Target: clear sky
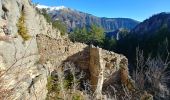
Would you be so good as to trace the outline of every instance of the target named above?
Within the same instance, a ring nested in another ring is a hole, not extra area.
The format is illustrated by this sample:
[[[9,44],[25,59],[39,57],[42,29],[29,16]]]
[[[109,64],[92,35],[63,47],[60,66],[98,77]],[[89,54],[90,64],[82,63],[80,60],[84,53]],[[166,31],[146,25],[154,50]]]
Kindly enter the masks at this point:
[[[42,5],[53,6],[65,6],[71,8],[88,13],[92,14],[99,17],[104,17],[115,18],[119,17],[124,18],[131,18],[140,21],[142,21],[147,18],[153,15],[154,14],[162,12],[170,12],[170,0],[31,0],[35,3],[38,3]]]

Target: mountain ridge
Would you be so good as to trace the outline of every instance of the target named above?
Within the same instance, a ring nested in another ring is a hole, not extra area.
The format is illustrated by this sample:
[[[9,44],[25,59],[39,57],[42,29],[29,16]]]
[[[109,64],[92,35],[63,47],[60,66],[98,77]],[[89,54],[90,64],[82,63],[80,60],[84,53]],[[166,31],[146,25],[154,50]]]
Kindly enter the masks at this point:
[[[117,42],[119,42],[118,46],[119,50],[118,48],[117,52],[122,53],[128,57],[128,59],[132,59],[132,55],[130,54],[133,54],[132,52],[135,52],[138,47],[145,52],[145,55],[150,55],[154,56],[157,54],[162,54],[161,50],[159,49],[166,49],[170,50],[170,47],[166,47],[165,45],[166,43],[169,44],[170,42],[168,41],[170,38],[170,13],[168,12],[163,12],[154,15],[145,20],[138,25],[132,30],[128,33],[128,35],[123,38],[122,39]],[[136,55],[134,54],[133,57],[134,59]]]
[[[160,12],[162,13],[155,14],[142,22],[136,26],[132,31],[131,29],[131,33],[135,33],[142,34],[151,32],[153,33],[158,31],[158,29],[162,28],[160,27],[165,27],[170,28],[170,12]]]
[[[139,25],[139,21],[133,20],[135,19],[125,18],[112,18],[102,17],[98,17],[92,14],[87,13],[73,9],[65,7],[63,9],[51,10],[50,11],[51,7],[47,8],[44,7],[47,11],[51,17],[53,21],[54,20],[60,20],[65,23],[68,28],[68,31],[72,31],[73,29],[77,27],[80,28],[85,27],[83,26],[87,27],[91,26],[93,24],[97,25],[101,27],[107,32],[118,30],[118,29],[123,28],[130,30],[134,28],[138,23]],[[42,9],[41,7],[40,9]],[[56,7],[57,9],[57,6]]]

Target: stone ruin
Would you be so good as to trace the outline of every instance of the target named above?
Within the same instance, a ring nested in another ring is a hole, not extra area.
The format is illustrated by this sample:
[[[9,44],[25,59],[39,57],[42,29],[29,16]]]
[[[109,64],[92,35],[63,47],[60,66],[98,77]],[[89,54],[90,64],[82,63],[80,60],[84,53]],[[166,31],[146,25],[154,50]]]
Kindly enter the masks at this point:
[[[38,50],[39,50],[40,58],[40,63],[51,63],[52,66],[48,66],[48,68],[51,72],[50,73],[56,69],[54,68],[61,66],[63,62],[67,61],[72,62],[82,70],[86,71],[89,77],[91,87],[95,95],[96,99],[101,99],[105,96],[102,95],[103,92],[111,92],[111,86],[114,86],[118,92],[117,93],[118,96],[125,95],[123,92],[123,86],[129,90],[127,91],[133,92],[131,93],[138,95],[134,92],[138,91],[136,90],[134,81],[130,78],[128,70],[128,61],[126,57],[122,55],[112,52],[104,50],[98,47],[90,46],[80,43],[75,43],[71,42],[68,38],[60,39],[55,39],[45,35],[40,34],[35,38],[37,38]],[[138,98],[135,95],[134,98]]]

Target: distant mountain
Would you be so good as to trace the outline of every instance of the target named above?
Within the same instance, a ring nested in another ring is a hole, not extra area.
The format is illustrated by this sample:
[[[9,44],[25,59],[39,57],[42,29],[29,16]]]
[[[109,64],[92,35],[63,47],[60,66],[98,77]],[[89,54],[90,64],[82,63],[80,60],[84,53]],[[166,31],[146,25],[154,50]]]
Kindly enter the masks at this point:
[[[113,37],[117,40],[124,38],[125,36],[129,34],[130,30],[125,29],[121,28],[114,31],[110,32],[107,32],[106,37]]]
[[[158,32],[161,28],[165,28],[166,26],[170,31],[170,13],[166,13],[165,12],[161,13],[154,15],[148,19],[147,19],[136,26],[131,32],[133,33],[140,34],[149,33],[153,33]]]
[[[56,6],[52,7],[43,5],[37,5],[36,7],[40,9],[44,9],[43,8],[50,10],[50,11],[57,10],[65,9],[67,7],[63,6],[59,6],[55,7]]]
[[[88,27],[93,24],[100,26],[105,29],[106,32],[115,31],[121,28],[122,28],[130,30],[134,28],[139,22],[135,20],[127,18],[109,18],[101,17],[103,18],[97,17],[96,16],[86,13],[82,12],[69,8],[63,6],[59,7],[55,7],[41,6],[39,5],[36,7],[41,8],[46,8],[48,12],[54,21],[55,20],[60,20],[66,24],[68,28],[69,32],[70,31],[77,27],[80,28],[84,27],[84,26]]]
[[[125,55],[134,62],[135,61],[136,53],[135,55],[136,49],[138,47],[147,55],[157,56],[157,54],[163,55],[163,54],[167,53],[166,48],[167,50],[167,44],[169,44],[170,44],[170,13],[163,13],[165,12],[154,15],[148,19],[142,22],[133,29],[131,31],[128,35],[118,41],[117,52],[121,53]],[[170,45],[168,47],[169,52],[170,50]]]

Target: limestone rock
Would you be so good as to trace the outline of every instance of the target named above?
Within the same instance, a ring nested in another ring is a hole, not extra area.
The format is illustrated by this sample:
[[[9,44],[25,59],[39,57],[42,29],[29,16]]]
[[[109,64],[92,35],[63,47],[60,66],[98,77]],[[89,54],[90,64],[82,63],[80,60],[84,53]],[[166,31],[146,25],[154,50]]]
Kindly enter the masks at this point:
[[[47,68],[43,66],[38,64],[39,57],[36,39],[36,35],[42,33],[50,36],[56,38],[58,37],[58,31],[52,29],[52,26],[47,23],[43,16],[38,13],[35,9],[34,5],[29,1],[31,0],[0,0],[0,54],[0,78],[2,81],[0,85],[1,86],[0,91],[7,90],[7,89],[11,92],[6,93],[6,96],[4,93],[4,98],[0,98],[1,99],[20,99],[27,100],[25,99],[38,100],[42,100],[46,98],[47,88],[46,90],[47,77],[49,73]],[[28,34],[31,35],[32,38],[24,43],[22,37],[18,34],[18,30],[17,26],[18,20],[21,16],[21,12],[24,12],[25,18],[25,26],[28,30]],[[9,36],[5,34],[2,28],[4,25],[10,33]],[[47,33],[48,30],[52,30],[51,31]],[[38,81],[32,81],[36,79]]]

